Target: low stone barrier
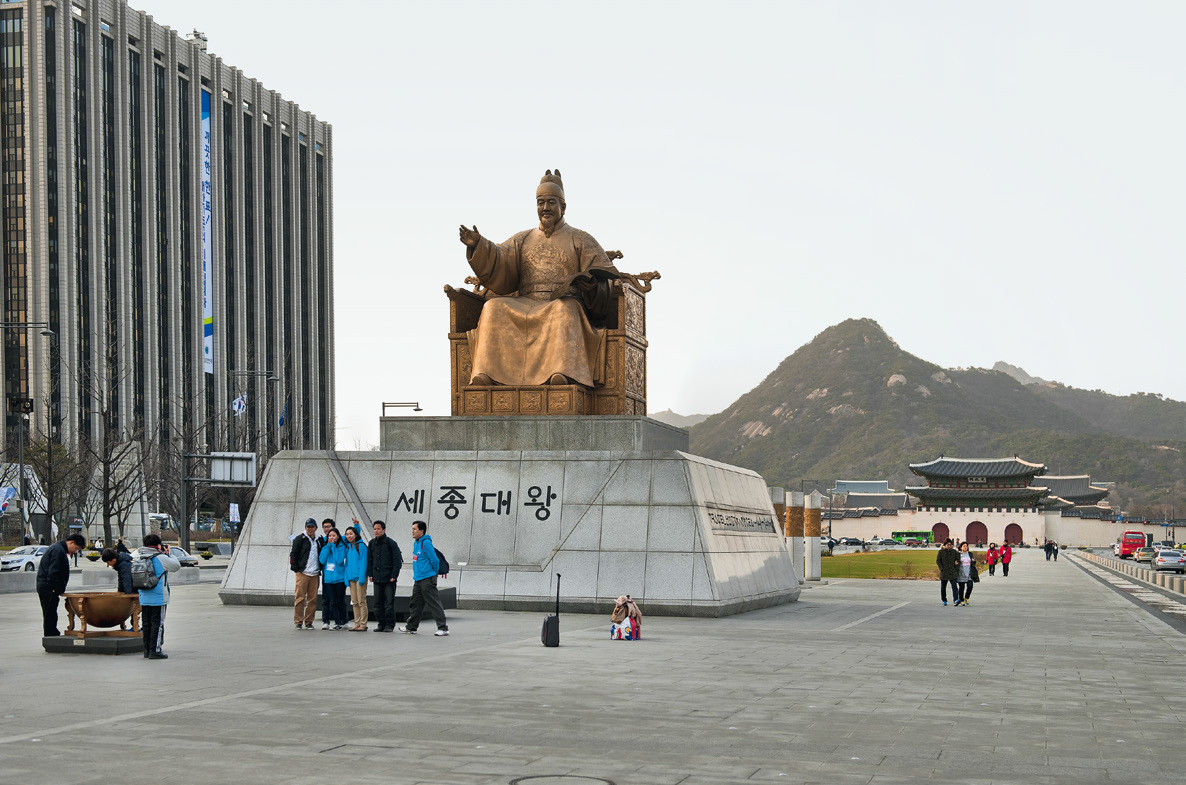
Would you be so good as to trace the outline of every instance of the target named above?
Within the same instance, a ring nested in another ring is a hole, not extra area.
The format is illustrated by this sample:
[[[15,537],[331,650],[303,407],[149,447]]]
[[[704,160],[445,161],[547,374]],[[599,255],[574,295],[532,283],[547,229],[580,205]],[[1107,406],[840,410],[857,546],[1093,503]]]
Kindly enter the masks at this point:
[[[1141,568],[1135,563],[1090,553],[1080,553],[1078,555],[1105,568],[1124,575],[1140,582],[1163,588],[1178,594],[1186,594],[1186,576],[1173,575],[1163,572],[1152,572]]]
[[[0,573],[0,594],[35,591],[36,587],[36,571],[18,571],[20,572]]]

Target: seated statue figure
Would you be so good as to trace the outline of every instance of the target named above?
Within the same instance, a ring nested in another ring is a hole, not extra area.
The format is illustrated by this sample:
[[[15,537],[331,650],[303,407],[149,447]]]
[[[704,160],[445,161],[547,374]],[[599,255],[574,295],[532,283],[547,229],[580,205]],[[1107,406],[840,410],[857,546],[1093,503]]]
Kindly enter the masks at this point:
[[[466,333],[472,359],[472,384],[521,386],[578,384],[590,388],[602,382],[606,332],[599,327],[609,309],[611,284],[621,275],[611,261],[623,257],[619,251],[606,252],[591,235],[564,222],[566,203],[559,170],[547,170],[535,192],[539,226],[518,233],[499,245],[482,236],[476,227],[460,226],[460,240],[467,248],[467,259],[479,282],[494,295],[484,305],[476,328]]]

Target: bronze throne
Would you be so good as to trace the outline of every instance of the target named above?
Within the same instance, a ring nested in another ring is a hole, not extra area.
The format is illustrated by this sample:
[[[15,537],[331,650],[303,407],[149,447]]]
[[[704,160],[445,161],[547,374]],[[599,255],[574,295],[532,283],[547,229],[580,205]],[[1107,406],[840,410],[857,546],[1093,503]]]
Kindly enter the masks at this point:
[[[581,385],[501,386],[470,385],[472,374],[467,332],[476,329],[481,311],[488,295],[473,277],[467,278],[466,283],[475,285],[472,291],[445,285],[444,290],[450,302],[449,314],[450,370],[452,399],[451,412],[453,416],[638,415],[646,415],[646,338],[645,297],[659,273],[653,272],[634,275],[624,274],[612,283],[609,312],[604,327],[606,334],[602,382],[589,389]]]

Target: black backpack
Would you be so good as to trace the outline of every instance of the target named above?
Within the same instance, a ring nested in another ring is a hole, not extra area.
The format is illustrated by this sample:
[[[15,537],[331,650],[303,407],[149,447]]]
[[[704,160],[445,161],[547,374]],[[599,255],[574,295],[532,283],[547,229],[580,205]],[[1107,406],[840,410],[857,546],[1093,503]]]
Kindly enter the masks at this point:
[[[156,556],[149,558],[134,559],[131,566],[131,578],[133,588],[150,590],[156,587],[160,578],[155,572],[154,567]]]
[[[438,576],[445,576],[449,574],[450,566],[446,558],[442,552],[434,547],[434,549],[439,561]]]

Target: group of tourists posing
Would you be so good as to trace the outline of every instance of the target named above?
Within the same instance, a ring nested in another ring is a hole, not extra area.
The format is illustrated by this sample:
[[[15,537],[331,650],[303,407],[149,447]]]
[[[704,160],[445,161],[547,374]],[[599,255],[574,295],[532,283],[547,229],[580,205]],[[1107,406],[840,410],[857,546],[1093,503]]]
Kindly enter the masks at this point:
[[[322,534],[317,537],[317,521],[309,517],[303,533],[293,536],[289,567],[295,574],[294,622],[296,629],[314,629],[318,584],[322,587],[322,630],[364,631],[368,629],[369,608],[367,602],[368,580],[374,587],[377,632],[395,631],[395,586],[404,561],[397,543],[386,534],[384,521],[373,522],[373,538],[369,544],[363,541],[359,522],[355,519],[343,534],[330,517],[322,521]],[[441,564],[424,521],[412,523],[413,549],[413,587],[406,623],[397,629],[401,632],[415,634],[426,609],[437,623],[436,637],[449,635],[447,621],[437,592],[437,579]],[[350,613],[346,600],[347,589],[350,596]]]
[[[937,554],[936,561],[939,571],[942,603],[945,607],[948,603],[947,587],[951,584],[955,606],[965,606],[969,604],[974,585],[979,579],[976,557],[971,551],[968,542],[960,543],[958,550],[953,546],[953,540],[949,538],[944,541]],[[991,544],[986,556],[986,561],[990,575],[994,575],[997,562],[1001,564],[1004,577],[1008,576],[1009,565],[1012,558],[1012,547],[1006,543],[1000,547]]]

